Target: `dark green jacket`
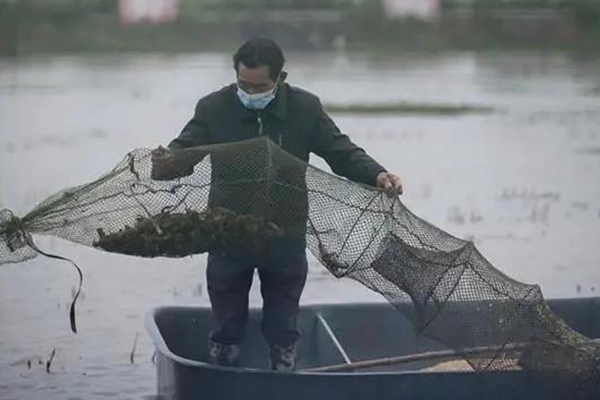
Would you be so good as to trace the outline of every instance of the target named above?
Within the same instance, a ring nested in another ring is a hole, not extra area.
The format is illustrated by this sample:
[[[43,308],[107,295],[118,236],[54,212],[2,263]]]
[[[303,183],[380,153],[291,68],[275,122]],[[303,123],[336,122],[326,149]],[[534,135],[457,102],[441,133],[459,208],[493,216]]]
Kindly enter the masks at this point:
[[[303,160],[308,162],[310,151],[325,159],[335,173],[357,182],[375,186],[377,174],[386,170],[342,133],[325,112],[319,99],[315,95],[285,83],[278,88],[276,98],[262,111],[254,112],[245,108],[236,96],[237,85],[231,84],[198,100],[193,117],[186,125],[180,135],[169,144],[169,148],[183,148],[201,145],[240,141],[263,135],[267,135],[288,152]]]

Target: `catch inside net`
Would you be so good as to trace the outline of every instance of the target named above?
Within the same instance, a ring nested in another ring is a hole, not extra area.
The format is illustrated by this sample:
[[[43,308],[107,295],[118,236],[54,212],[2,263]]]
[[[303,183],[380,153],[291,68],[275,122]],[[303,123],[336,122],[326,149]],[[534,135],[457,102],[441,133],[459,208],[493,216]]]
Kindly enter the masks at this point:
[[[262,137],[246,141],[174,150],[175,161],[159,169],[153,167],[150,149],[138,149],[129,153],[113,170],[93,182],[62,191],[47,199],[20,219],[7,210],[0,211],[0,264],[18,262],[34,258],[40,251],[31,240],[34,234],[51,235],[107,251],[143,257],[181,257],[207,252],[240,248],[257,254],[306,247],[335,277],[350,277],[383,296],[412,322],[419,333],[438,340],[461,354],[476,371],[520,370],[552,376],[568,382],[569,390],[587,397],[600,395],[600,347],[598,343],[573,330],[547,307],[539,287],[513,280],[491,265],[472,243],[455,237],[417,217],[405,207],[397,196],[329,174],[291,155],[266,138]]]

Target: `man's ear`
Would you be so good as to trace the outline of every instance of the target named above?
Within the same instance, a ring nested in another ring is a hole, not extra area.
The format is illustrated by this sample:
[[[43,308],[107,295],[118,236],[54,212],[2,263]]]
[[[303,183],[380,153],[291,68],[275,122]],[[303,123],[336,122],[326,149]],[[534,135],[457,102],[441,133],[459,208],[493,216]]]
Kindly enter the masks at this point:
[[[287,78],[288,74],[286,71],[281,71],[279,79],[280,83],[284,83]]]

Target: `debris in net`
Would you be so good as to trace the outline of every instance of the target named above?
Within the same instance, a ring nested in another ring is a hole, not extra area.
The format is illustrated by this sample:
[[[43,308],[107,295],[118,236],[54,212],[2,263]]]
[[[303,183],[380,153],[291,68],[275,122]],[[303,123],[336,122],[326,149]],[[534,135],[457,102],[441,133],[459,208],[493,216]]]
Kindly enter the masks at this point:
[[[579,373],[575,370],[595,369],[600,372],[600,343],[594,340],[590,340],[577,345],[565,346],[558,343],[553,347],[543,343],[533,343],[523,351],[518,361],[518,365],[525,371],[542,372],[550,372],[563,370],[563,373]],[[570,371],[571,366],[578,366]],[[584,366],[588,368],[581,368]]]
[[[51,364],[52,364],[54,357],[56,353],[56,349],[54,347],[51,354],[51,355],[49,359],[46,363],[46,372],[49,373],[50,373]]]
[[[139,217],[132,227],[126,226],[115,233],[107,234],[100,228],[96,229],[99,237],[92,245],[111,252],[146,257],[166,256],[171,257],[182,257],[206,252],[213,249],[258,238],[272,238],[281,236],[282,232],[276,224],[266,221],[262,218],[249,215],[239,215],[232,211],[222,208],[214,208],[203,212],[189,211],[182,213],[162,213],[151,218],[147,217]],[[162,235],[155,229],[155,225],[161,226]]]

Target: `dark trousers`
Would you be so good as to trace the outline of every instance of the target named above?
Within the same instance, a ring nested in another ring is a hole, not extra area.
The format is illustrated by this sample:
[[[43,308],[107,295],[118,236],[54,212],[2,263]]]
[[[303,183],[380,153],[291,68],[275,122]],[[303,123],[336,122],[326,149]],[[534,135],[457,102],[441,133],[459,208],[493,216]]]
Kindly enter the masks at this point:
[[[248,297],[255,269],[257,267],[261,285],[261,294],[263,299],[262,334],[270,346],[277,345],[287,347],[295,343],[300,335],[297,325],[297,317],[300,297],[306,281],[307,271],[307,262],[305,248],[287,251],[264,252],[260,257],[244,251],[233,251],[209,254],[207,269],[207,286],[216,325],[210,336],[211,341],[223,344],[239,344],[243,340],[248,314]]]

